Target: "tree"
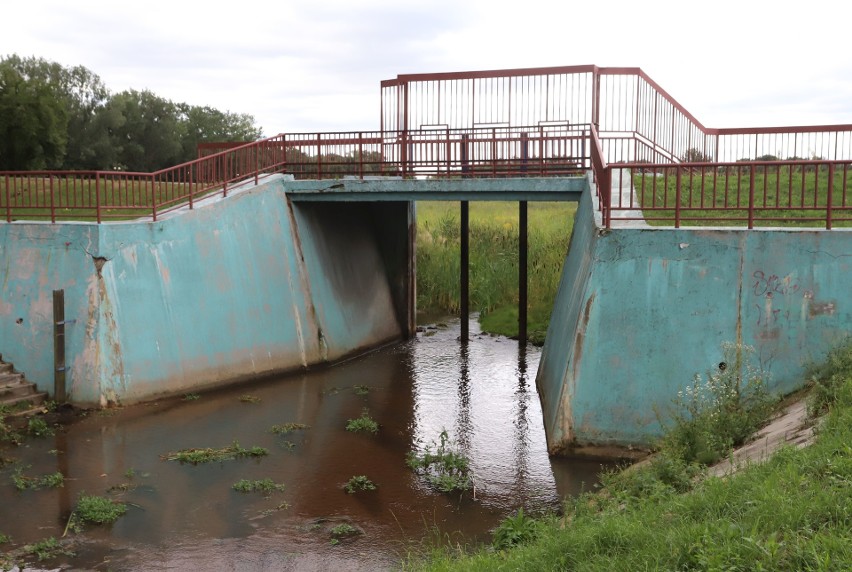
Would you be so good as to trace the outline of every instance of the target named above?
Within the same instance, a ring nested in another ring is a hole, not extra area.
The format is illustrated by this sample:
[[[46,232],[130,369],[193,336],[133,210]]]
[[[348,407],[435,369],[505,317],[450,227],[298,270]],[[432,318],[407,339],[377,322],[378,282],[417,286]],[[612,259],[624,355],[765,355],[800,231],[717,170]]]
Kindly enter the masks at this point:
[[[61,167],[67,144],[68,111],[55,85],[45,78],[37,75],[30,78],[17,67],[21,59],[8,58],[0,61],[0,170],[35,170]]]
[[[178,108],[174,103],[158,96],[147,90],[140,91],[130,90],[114,95],[106,106],[106,113],[115,119],[117,113],[124,119],[110,129],[111,140],[116,152],[116,167],[125,170],[139,172],[150,172],[178,164],[181,158],[181,140],[184,133],[184,125],[178,120]]]
[[[255,126],[255,121],[253,116],[246,114],[237,114],[229,112],[224,112],[208,106],[192,106],[185,104],[178,104],[180,116],[185,125],[182,147],[182,161],[189,161],[196,158],[198,143],[207,142],[244,141],[248,142],[256,140],[262,137],[262,130]]]

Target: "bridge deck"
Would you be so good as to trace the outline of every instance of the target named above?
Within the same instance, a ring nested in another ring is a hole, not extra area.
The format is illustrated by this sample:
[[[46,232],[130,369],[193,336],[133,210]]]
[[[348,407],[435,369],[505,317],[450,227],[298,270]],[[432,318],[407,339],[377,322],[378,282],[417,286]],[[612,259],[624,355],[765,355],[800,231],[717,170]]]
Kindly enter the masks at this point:
[[[589,184],[585,175],[569,177],[490,178],[466,179],[429,179],[425,180],[392,178],[320,180],[292,180],[284,182],[285,190],[292,201],[300,202],[407,201],[425,201],[429,200],[448,201],[578,201]]]

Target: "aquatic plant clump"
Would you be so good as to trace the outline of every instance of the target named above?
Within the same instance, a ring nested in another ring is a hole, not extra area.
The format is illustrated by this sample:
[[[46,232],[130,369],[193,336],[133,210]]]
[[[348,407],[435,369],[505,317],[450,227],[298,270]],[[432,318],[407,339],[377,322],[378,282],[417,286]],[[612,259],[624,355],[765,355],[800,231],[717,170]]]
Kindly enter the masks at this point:
[[[360,418],[347,420],[346,431],[357,432],[367,432],[375,434],[379,431],[379,426],[377,422],[371,418],[367,409],[363,409]]]
[[[469,460],[466,456],[459,452],[454,450],[449,440],[448,432],[445,430],[440,433],[439,439],[440,443],[426,446],[422,453],[410,452],[405,460],[408,467],[425,478],[430,485],[441,492],[465,491],[473,488],[473,482]]]
[[[127,509],[127,505],[104,497],[81,495],[71,518],[78,519],[83,522],[94,524],[107,524],[113,522],[126,513]]]
[[[165,460],[176,461],[183,463],[196,464],[217,461],[222,461],[248,457],[260,457],[268,455],[268,450],[262,447],[255,446],[248,449],[241,447],[235,440],[232,445],[222,448],[217,449],[211,448],[197,448],[185,449],[174,452],[170,452],[160,457]]]
[[[350,494],[353,494],[360,491],[372,491],[377,489],[376,485],[365,475],[352,476],[343,487],[346,492]]]
[[[301,430],[309,429],[310,427],[308,425],[300,423],[291,423],[278,424],[271,427],[270,432],[277,434],[286,434],[294,431]]]
[[[57,472],[37,477],[31,477],[24,475],[20,469],[12,475],[12,480],[17,490],[21,491],[28,490],[37,490],[43,488],[55,488],[64,486],[64,476],[61,472]]]
[[[278,484],[269,478],[259,480],[252,480],[242,479],[234,484],[232,488],[236,491],[244,493],[260,492],[268,497],[274,492],[280,492],[284,490],[285,486],[284,484]]]

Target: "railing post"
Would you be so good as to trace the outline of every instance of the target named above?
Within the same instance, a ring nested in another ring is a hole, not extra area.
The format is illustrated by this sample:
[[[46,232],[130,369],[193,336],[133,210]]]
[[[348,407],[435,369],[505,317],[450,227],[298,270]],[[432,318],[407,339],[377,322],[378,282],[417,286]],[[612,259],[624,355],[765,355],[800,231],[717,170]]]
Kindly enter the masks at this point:
[[[602,170],[601,177],[598,182],[601,202],[602,202],[603,220],[605,228],[610,229],[611,227],[611,211],[612,177],[612,167],[607,167]]]
[[[99,170],[96,174],[96,217],[97,223],[101,224],[101,206],[100,183],[100,174]]]
[[[520,169],[522,173],[526,173],[528,167],[529,155],[529,138],[528,133],[524,132],[520,133],[521,155],[521,164]]]
[[[157,203],[156,182],[153,176],[149,175],[146,179],[146,190],[148,185],[148,181],[150,181],[151,187],[152,221],[157,221]]]
[[[469,162],[469,152],[468,147],[469,135],[462,133],[460,140],[460,154],[461,170],[463,174],[468,173],[470,169]]]
[[[753,163],[750,167],[749,199],[748,212],[748,228],[753,230],[754,226],[754,204],[755,182],[755,166]]]
[[[321,141],[321,133],[316,133],[317,141],[317,153],[316,157],[317,173],[316,175],[317,179],[322,179],[322,164]]]
[[[188,175],[189,195],[189,207],[191,211],[194,207],[193,203],[194,201],[194,183],[197,177],[193,177],[193,170],[200,168],[201,164],[199,161],[199,163],[195,163],[189,167]]]
[[[49,176],[50,206],[51,216],[51,222],[54,223],[56,222],[55,207],[55,200],[53,182],[54,177],[51,173]]]
[[[451,172],[452,164],[452,148],[450,139],[450,135],[449,126],[445,127],[445,133],[446,141],[445,139],[446,153],[446,161],[447,175],[449,178]]]
[[[681,187],[682,181],[682,167],[675,167],[676,171],[676,175],[675,212],[675,228],[680,228],[681,208],[681,199],[682,191]]]
[[[223,187],[223,197],[227,197],[228,182],[230,173],[231,155],[229,151],[224,157],[225,162],[223,174],[223,178],[224,182]]]
[[[827,200],[826,211],[826,229],[831,230],[833,222],[832,217],[833,195],[834,171],[834,164],[831,162],[828,166]],[[816,186],[815,188],[815,194],[817,191]]]
[[[255,146],[253,147],[255,156],[255,185],[257,186],[259,183],[260,159],[259,144],[255,143]]]
[[[359,169],[359,178],[363,179],[364,175],[363,168],[363,133],[359,131],[358,136],[358,147]]]
[[[6,213],[6,221],[11,224],[12,220],[11,215],[10,190],[10,186],[9,188],[10,180],[9,175],[5,175],[5,191]]]

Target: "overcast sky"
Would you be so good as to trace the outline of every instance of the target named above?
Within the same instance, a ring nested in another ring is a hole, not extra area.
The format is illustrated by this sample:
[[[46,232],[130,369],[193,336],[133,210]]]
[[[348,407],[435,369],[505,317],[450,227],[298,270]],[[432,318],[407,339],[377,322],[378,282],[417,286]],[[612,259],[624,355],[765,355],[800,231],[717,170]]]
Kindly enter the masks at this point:
[[[82,64],[99,75],[112,92],[147,89],[170,100],[254,115],[266,135],[287,132],[379,129],[379,83],[400,74],[587,64],[640,67],[707,127],[737,127],[852,123],[852,50],[849,46],[846,10],[841,2],[822,0],[803,2],[748,0],[714,0],[706,2],[533,0],[506,2],[498,0],[315,0],[161,1],[26,0],[3,5],[0,55],[38,56],[69,66]]]

